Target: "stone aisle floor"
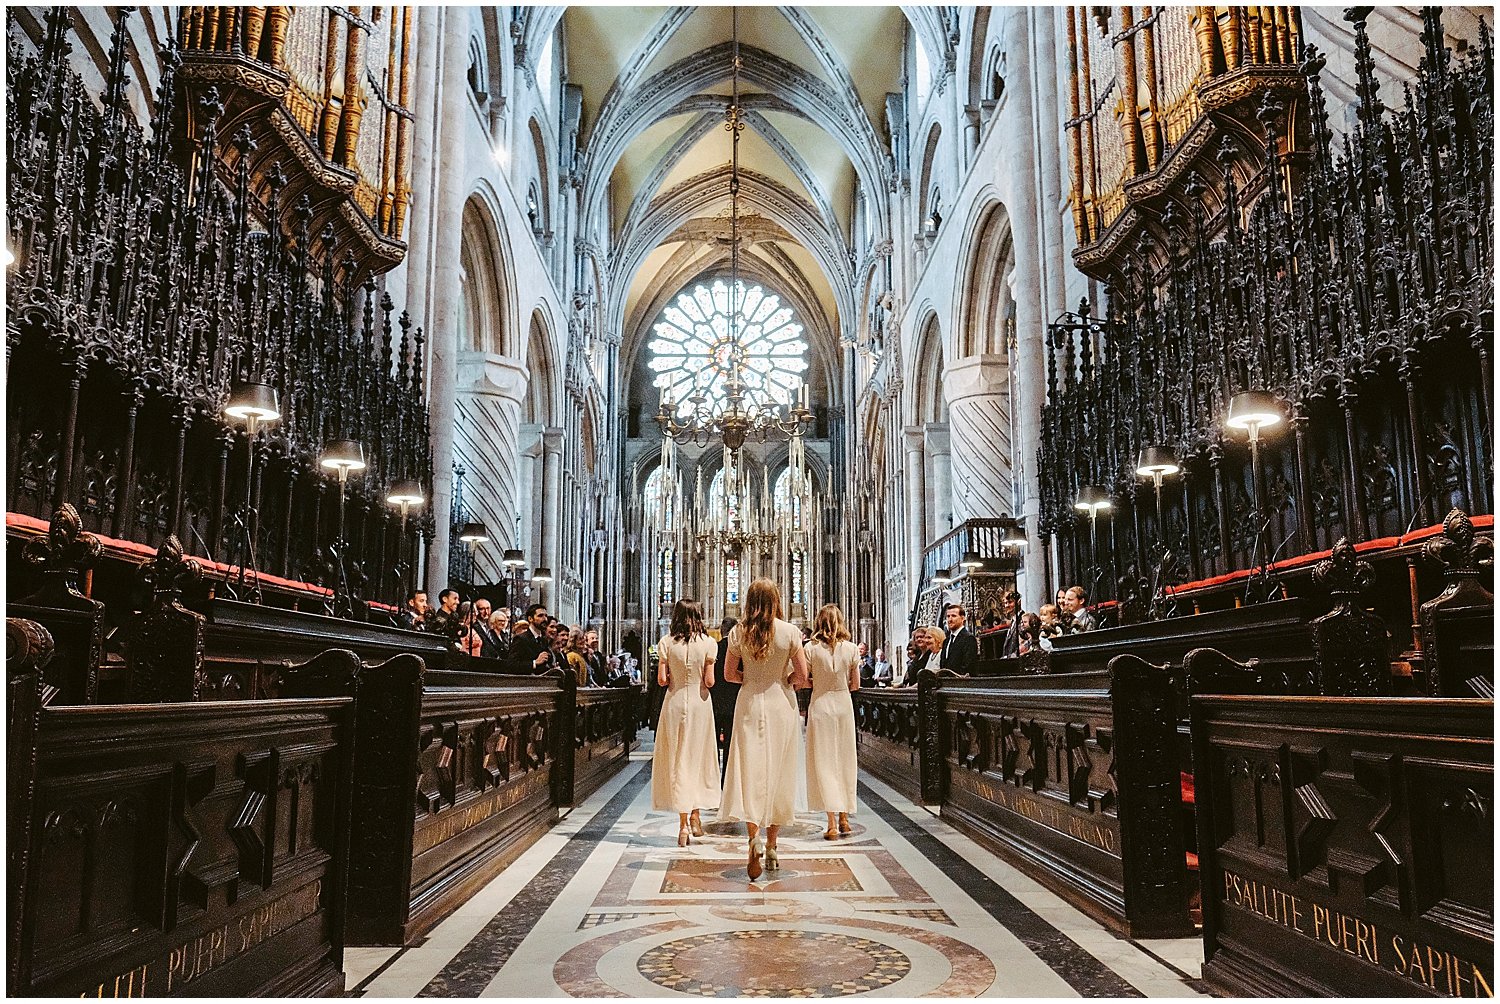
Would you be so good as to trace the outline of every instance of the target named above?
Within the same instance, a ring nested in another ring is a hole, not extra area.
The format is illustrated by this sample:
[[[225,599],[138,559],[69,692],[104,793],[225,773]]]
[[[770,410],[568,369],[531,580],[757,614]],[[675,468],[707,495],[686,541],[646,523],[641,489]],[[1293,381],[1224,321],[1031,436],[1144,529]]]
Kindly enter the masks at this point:
[[[822,839],[822,815],[807,815],[781,831],[781,868],[752,883],[746,878],[743,827],[708,823],[706,836],[686,848],[676,847],[676,817],[649,813],[649,752],[645,752],[419,944],[405,949],[347,949],[348,987],[363,996],[628,997],[923,997],[1203,996],[1198,940],[1132,942],[1120,939],[1053,894],[870,776],[861,775],[861,805],[851,835],[835,842]]]

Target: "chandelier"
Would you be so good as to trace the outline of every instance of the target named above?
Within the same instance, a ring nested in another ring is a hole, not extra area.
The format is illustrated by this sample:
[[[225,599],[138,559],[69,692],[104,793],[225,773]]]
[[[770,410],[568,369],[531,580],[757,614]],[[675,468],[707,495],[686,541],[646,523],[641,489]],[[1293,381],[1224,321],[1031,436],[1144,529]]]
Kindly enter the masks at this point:
[[[795,402],[780,406],[761,407],[749,399],[742,374],[745,368],[745,350],[740,331],[743,292],[739,276],[740,233],[739,208],[740,183],[738,149],[744,123],[739,102],[739,74],[741,66],[738,32],[738,9],[733,10],[732,99],[726,111],[725,129],[731,134],[732,146],[730,185],[730,258],[731,274],[728,342],[724,350],[725,383],[723,408],[714,409],[701,386],[682,401],[673,401],[670,389],[663,390],[656,418],[664,434],[664,451],[669,453],[673,442],[704,446],[719,439],[728,451],[738,451],[749,438],[764,442],[776,439],[799,440],[813,415],[807,404],[807,385],[802,383]]]

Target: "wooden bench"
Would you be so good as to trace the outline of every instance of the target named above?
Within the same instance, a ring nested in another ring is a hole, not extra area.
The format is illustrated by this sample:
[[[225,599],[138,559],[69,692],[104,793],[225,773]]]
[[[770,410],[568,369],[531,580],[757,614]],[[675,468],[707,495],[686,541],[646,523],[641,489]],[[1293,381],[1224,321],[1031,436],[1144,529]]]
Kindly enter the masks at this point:
[[[1205,980],[1216,993],[1228,996],[1493,996],[1494,912],[1493,808],[1494,702],[1476,699],[1201,696],[1192,699],[1200,857],[1204,906]]]
[[[28,996],[316,996],[342,993],[354,703],[348,697],[192,704],[41,707],[40,676],[10,661],[11,780],[30,778],[29,798],[11,791],[9,833],[25,842],[10,849],[11,936],[8,992]],[[34,720],[33,742],[23,751],[14,747],[28,720]]]

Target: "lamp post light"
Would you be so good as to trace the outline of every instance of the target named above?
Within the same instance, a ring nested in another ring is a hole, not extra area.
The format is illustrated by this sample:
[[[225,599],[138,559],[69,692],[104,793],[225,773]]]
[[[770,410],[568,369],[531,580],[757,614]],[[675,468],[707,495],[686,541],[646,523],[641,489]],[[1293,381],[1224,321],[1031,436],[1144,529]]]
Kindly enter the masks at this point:
[[[523,597],[523,570],[525,563],[524,552],[518,548],[508,548],[503,551],[502,565],[507,575],[507,602],[512,610],[513,618],[519,618],[523,608],[517,601]]]
[[[228,592],[238,600],[243,593],[248,569],[252,579],[251,594],[257,604],[261,599],[258,572],[255,568],[254,547],[254,511],[252,487],[256,438],[261,427],[273,424],[281,418],[277,392],[271,385],[260,382],[242,382],[234,385],[223,411],[227,419],[244,423],[247,435],[245,500],[243,511],[235,516],[232,528],[235,538],[230,557],[238,557],[240,569],[236,588]]]
[[[1152,480],[1155,498],[1158,532],[1165,541],[1166,534],[1164,520],[1163,495],[1162,491],[1164,478],[1180,473],[1181,469],[1176,452],[1172,447],[1164,445],[1151,445],[1142,448],[1138,455],[1136,474],[1141,477],[1148,477]]]
[[[947,586],[952,580],[948,567],[935,570],[933,577],[934,583],[940,586]]]
[[[399,513],[400,523],[399,547],[403,562],[406,545],[405,537],[410,510],[422,506],[426,500],[421,484],[414,479],[402,479],[393,482],[387,494],[387,503],[396,507]],[[403,569],[399,584],[404,594],[407,587],[406,576]],[[407,597],[401,596],[397,601],[404,601]],[[410,568],[416,563],[412,561]]]
[[[1230,403],[1225,426],[1247,432],[1251,454],[1252,485],[1255,502],[1254,520],[1257,526],[1251,559],[1253,565],[1262,566],[1262,572],[1266,573],[1263,537],[1269,521],[1266,511],[1260,452],[1261,430],[1275,427],[1283,421],[1281,403],[1271,391],[1260,389],[1252,389],[1235,394]],[[1247,580],[1247,597],[1250,590],[1250,580]]]
[[[334,582],[333,611],[335,616],[352,614],[352,603],[349,595],[345,562],[346,540],[345,516],[347,481],[350,473],[364,470],[367,466],[362,445],[358,441],[347,439],[337,439],[329,442],[319,460],[321,466],[336,473],[338,481],[339,498],[337,511],[335,539],[332,546],[334,557]]]
[[[984,560],[977,550],[967,550],[963,552],[960,562],[960,564],[967,572],[974,572],[984,567]]]
[[[1018,524],[1005,528],[1000,544],[1002,548],[1020,549],[1026,547],[1027,539],[1023,530]]]
[[[1099,512],[1112,509],[1112,502],[1104,488],[1093,483],[1082,487],[1078,498],[1074,504],[1075,509],[1088,514],[1090,523],[1091,560],[1096,571],[1090,584],[1090,595],[1094,595],[1094,588],[1103,571],[1099,558],[1097,540],[1097,524]]]

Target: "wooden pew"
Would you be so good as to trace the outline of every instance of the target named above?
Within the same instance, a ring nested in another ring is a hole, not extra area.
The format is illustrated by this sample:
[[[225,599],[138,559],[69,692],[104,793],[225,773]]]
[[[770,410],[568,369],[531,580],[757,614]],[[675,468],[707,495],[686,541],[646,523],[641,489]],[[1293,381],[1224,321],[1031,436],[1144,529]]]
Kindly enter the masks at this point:
[[[920,752],[921,727],[918,712],[918,689],[905,688],[861,688],[853,693],[858,763],[864,769],[919,804],[924,802],[920,776],[922,760]]]
[[[1116,658],[1109,689],[1010,688],[1010,679],[930,676],[936,743],[942,757],[936,767],[942,816],[1121,934],[1132,938],[1184,936],[1193,933],[1176,750],[1176,688],[1167,670],[1136,659]]]
[[[103,547],[94,535],[84,531],[76,508],[65,502],[54,514],[47,536],[26,542],[21,556],[42,570],[42,581],[36,592],[7,604],[7,615],[36,622],[50,632],[56,652],[47,664],[43,684],[49,703],[88,704],[97,700],[99,668],[103,660],[105,637],[105,612],[102,604],[85,596],[76,587],[80,575],[99,558]]]
[[[632,688],[584,688],[576,690],[575,747],[571,799],[564,804],[577,805],[628,765],[631,744],[637,732],[636,722],[639,711],[639,692]]]
[[[1200,856],[1204,904],[1205,980],[1213,991],[1226,996],[1494,996],[1493,701],[1473,699],[1199,696],[1191,701]]]
[[[34,739],[21,770],[34,776],[34,787],[23,809],[11,803],[12,818],[31,821],[21,861],[13,845],[8,864],[13,906],[8,992],[34,996],[315,996],[341,993],[353,708],[348,697],[221,703],[48,707],[37,713]],[[18,691],[15,659],[11,659],[11,727],[24,722],[26,708],[40,705],[40,681],[33,671],[30,695]]]

